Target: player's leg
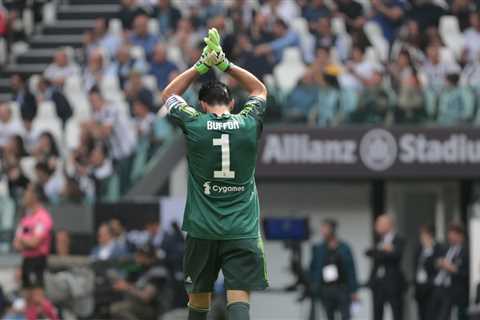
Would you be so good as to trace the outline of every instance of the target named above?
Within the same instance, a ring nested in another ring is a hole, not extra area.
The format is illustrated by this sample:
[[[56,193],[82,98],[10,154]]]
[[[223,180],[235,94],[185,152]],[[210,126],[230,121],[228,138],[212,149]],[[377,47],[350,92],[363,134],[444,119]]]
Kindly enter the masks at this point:
[[[218,248],[218,241],[192,238],[187,236],[184,259],[184,280],[186,290],[189,296],[189,313],[188,320],[205,320],[210,307],[211,299],[211,293],[213,290],[214,283],[218,276],[220,266]]]
[[[210,308],[211,300],[211,293],[190,293],[189,296],[189,304],[188,302],[189,311],[188,320],[204,320],[207,318],[207,314]]]
[[[227,318],[230,320],[246,320],[250,319],[249,316],[250,305],[249,304],[249,299],[250,295],[249,292],[241,290],[227,290]]]
[[[249,320],[249,300],[250,292],[256,290],[262,290],[268,287],[268,282],[262,242],[260,237],[257,239],[245,239],[222,241],[221,249],[222,261],[222,269],[225,280],[225,287],[227,291],[227,315],[229,320]]]

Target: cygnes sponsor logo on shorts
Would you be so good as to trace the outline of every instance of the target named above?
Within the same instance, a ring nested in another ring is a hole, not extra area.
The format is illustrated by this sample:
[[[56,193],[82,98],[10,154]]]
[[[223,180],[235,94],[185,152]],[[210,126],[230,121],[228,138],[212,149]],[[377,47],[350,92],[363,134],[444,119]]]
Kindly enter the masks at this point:
[[[231,193],[242,192],[246,191],[244,186],[230,186],[214,184],[210,181],[208,181],[203,184],[204,192],[205,195],[211,195],[212,193],[219,194],[226,194]]]
[[[360,145],[360,157],[365,166],[371,170],[376,171],[383,171],[388,169],[395,163],[397,156],[397,142],[393,135],[389,132],[383,129],[375,129],[366,133],[361,140]]]

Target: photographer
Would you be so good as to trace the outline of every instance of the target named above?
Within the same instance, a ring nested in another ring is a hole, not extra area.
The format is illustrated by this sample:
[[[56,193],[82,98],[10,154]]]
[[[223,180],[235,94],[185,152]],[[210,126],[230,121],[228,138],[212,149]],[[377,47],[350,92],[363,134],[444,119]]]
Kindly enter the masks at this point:
[[[130,272],[125,279],[119,279],[114,282],[113,289],[124,294],[124,300],[111,305],[110,312],[113,319],[130,320],[152,320],[157,319],[158,314],[157,298],[167,276],[166,271],[162,266],[155,264],[155,250],[150,244],[136,249],[135,256],[135,269],[139,272]]]

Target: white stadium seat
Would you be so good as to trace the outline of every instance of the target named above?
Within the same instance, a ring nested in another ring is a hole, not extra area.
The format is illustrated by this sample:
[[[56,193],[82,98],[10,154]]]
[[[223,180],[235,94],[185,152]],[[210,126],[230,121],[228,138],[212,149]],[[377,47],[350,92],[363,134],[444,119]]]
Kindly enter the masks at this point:
[[[460,30],[459,23],[457,17],[453,16],[443,16],[440,20],[439,25],[439,29],[440,35],[443,41],[446,45],[448,47],[452,50],[456,57],[459,58],[462,52],[464,45],[465,40],[463,34]]]
[[[365,24],[364,29],[366,35],[370,42],[374,47],[377,54],[381,61],[386,61],[388,57],[389,46],[387,41],[383,35],[383,33],[380,27],[376,22],[371,21]]]
[[[38,110],[36,118],[40,121],[48,120],[57,118],[57,116],[54,103],[51,101],[44,101],[38,105]]]
[[[300,49],[293,47],[284,50],[282,61],[274,68],[274,75],[276,82],[279,86],[283,94],[287,94],[289,92],[293,89],[297,82],[302,76],[305,70],[305,66],[302,60],[302,55]]]
[[[333,30],[335,34],[343,34],[347,33],[346,26],[344,18],[340,17],[335,17],[331,19],[332,30]]]
[[[109,22],[109,32],[113,34],[120,35],[123,31],[123,29],[122,24],[120,19],[111,19]]]

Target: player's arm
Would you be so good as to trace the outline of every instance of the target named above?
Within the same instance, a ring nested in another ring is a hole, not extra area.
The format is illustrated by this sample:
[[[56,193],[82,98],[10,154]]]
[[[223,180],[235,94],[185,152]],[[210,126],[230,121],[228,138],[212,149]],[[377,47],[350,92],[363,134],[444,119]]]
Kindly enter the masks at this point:
[[[198,77],[199,73],[195,66],[192,67],[183,72],[173,79],[167,86],[163,91],[161,97],[163,103],[165,103],[170,97],[175,95],[180,96],[185,92],[188,88]]]
[[[232,64],[227,71],[227,73],[239,82],[242,86],[249,94],[249,96],[254,97],[260,98],[266,101],[267,94],[267,90],[264,84],[256,77],[248,71],[238,66]]]

